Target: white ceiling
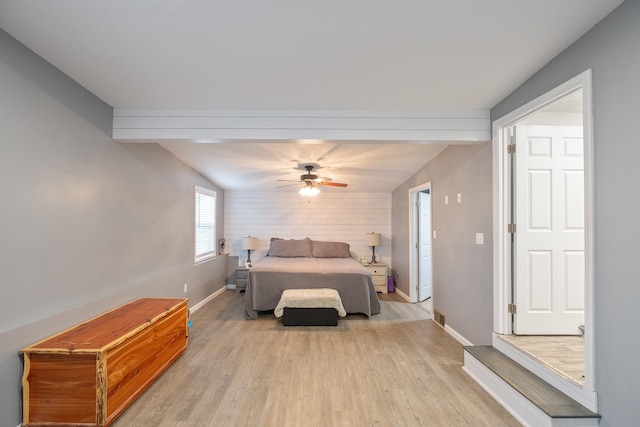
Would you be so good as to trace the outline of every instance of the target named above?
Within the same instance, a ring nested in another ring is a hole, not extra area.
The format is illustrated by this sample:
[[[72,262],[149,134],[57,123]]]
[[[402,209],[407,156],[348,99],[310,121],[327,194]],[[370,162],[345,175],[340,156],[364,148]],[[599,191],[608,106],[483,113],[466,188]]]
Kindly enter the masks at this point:
[[[208,171],[210,175],[215,175],[217,183],[222,187],[240,190],[297,191],[301,185],[277,188],[290,183],[277,180],[290,180],[299,181],[302,174],[306,172],[303,165],[310,163],[321,167],[313,169],[313,173],[336,182],[349,184],[348,188],[321,187],[321,191],[338,192],[391,192],[445,148],[445,144],[432,144],[365,142],[354,143],[347,141],[323,141],[316,144],[272,142],[241,142],[235,141],[215,144],[194,144],[179,142],[161,143],[164,147],[197,170]]]
[[[379,111],[465,111],[490,109],[557,54],[572,43],[623,1],[619,0],[322,0],[195,0],[187,1],[163,0],[0,0],[0,27],[113,107],[164,109]],[[326,167],[320,173],[348,184],[353,191],[390,191],[430,160],[444,145],[396,143],[391,150],[379,142],[353,144],[336,140],[312,145],[280,141],[230,141],[219,144],[163,143],[165,147],[225,189],[244,189],[250,177],[272,189],[275,179],[299,176],[293,169],[298,163],[317,162]]]

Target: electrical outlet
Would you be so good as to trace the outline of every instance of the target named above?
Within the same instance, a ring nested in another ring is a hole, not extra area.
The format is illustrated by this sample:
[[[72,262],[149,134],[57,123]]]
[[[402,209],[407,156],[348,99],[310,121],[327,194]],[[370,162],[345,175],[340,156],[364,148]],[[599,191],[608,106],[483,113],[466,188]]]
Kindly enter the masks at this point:
[[[457,193],[457,203],[461,203],[462,201],[462,197],[461,193]]]
[[[444,199],[445,206],[446,205],[448,205],[449,201],[448,195],[446,195]]]
[[[184,285],[184,293],[187,293],[188,289],[188,285],[186,282]]]

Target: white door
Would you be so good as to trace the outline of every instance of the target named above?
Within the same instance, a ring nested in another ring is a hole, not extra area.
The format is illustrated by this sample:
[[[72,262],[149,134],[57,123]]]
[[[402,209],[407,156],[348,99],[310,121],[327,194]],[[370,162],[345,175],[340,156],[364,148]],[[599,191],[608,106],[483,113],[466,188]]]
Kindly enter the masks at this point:
[[[515,214],[514,299],[516,306],[514,321],[514,333],[525,335],[573,335],[580,334],[579,326],[584,324],[585,293],[584,220],[584,150],[581,126],[516,126],[515,179]]]
[[[419,251],[419,285],[418,300],[421,302],[431,297],[432,287],[432,250],[431,245],[431,218],[430,193],[428,191],[418,192],[418,218],[419,240],[418,245]]]

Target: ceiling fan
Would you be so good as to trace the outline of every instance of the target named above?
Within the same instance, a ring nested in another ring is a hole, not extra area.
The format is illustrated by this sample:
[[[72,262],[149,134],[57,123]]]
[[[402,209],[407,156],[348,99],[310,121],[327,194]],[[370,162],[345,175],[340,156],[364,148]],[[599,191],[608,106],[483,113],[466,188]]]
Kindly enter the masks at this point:
[[[302,174],[299,181],[294,181],[297,183],[304,183],[304,185],[299,192],[302,196],[316,196],[319,192],[318,185],[340,187],[347,187],[348,184],[344,183],[333,182],[330,178],[324,177],[320,177],[316,174],[312,174],[312,171],[315,166],[312,164],[307,164],[303,166],[307,172],[306,174]],[[280,188],[297,184],[287,184],[276,188]],[[289,180],[277,180],[280,181],[291,181]]]

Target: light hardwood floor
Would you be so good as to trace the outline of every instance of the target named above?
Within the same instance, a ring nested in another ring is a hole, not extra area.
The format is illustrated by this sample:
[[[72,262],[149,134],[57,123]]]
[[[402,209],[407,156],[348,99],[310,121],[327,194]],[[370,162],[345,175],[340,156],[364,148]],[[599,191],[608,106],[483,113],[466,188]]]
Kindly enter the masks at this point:
[[[416,304],[407,303],[395,294],[381,295],[382,313],[369,319],[360,315],[351,315],[341,319],[337,327],[285,327],[271,315],[262,315],[256,320],[244,320],[243,295],[228,290],[193,314],[188,349],[113,425],[117,427],[240,426],[514,426],[521,425],[462,370],[463,353],[461,345],[428,318],[428,314]]]

